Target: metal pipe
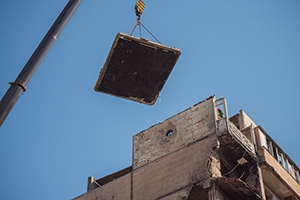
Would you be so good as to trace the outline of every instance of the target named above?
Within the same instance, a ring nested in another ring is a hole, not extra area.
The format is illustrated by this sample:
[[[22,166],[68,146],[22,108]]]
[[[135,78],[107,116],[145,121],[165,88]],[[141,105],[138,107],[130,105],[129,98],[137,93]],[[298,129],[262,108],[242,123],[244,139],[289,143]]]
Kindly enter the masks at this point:
[[[11,85],[4,96],[0,102],[0,126],[1,126],[11,110],[21,95],[26,89],[26,87],[32,77],[53,45],[69,21],[83,0],[69,0],[69,1],[52,26],[47,33],[35,51],[30,58],[17,78],[14,83],[10,83]]]

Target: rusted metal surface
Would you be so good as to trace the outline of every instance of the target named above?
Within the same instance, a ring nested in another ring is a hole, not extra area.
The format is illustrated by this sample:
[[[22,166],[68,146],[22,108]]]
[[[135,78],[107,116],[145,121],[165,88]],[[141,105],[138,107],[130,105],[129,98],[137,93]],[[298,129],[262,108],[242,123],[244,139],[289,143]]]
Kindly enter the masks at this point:
[[[115,39],[105,63],[101,71],[95,87],[94,86],[95,91],[123,98],[150,105],[154,104],[158,96],[175,65],[181,53],[180,49],[167,47],[147,40],[133,37],[122,33],[118,33]]]

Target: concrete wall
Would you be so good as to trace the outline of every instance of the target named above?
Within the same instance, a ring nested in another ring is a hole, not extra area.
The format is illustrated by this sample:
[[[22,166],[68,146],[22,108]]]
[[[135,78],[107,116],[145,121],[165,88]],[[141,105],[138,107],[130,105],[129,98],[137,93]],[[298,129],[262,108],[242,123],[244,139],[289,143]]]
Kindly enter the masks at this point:
[[[83,194],[82,195],[75,198],[72,200],[129,200],[131,199],[130,194],[131,196],[131,173],[130,173],[126,175],[108,183],[93,190]]]
[[[295,195],[300,200],[300,186],[291,174],[278,162],[277,158],[272,157],[277,155],[275,149],[277,148],[279,152],[284,152],[267,134],[260,126],[255,129],[255,135],[257,143],[258,148],[258,152],[260,160],[264,184],[277,195],[283,198],[289,197],[291,195]],[[273,148],[271,148],[273,155],[268,151],[267,137],[272,144]],[[294,163],[290,158],[287,163],[289,162]],[[286,157],[282,159],[287,159],[287,154]],[[293,165],[298,167],[295,164]]]
[[[211,97],[174,116],[139,133],[133,137],[133,159],[132,172],[86,193],[73,200],[156,200],[182,200],[187,199],[190,193],[195,186],[205,189],[210,187],[210,177],[220,175],[220,164],[218,161],[218,156],[214,149],[217,145],[217,139],[215,127],[213,101],[215,101],[215,97]]]
[[[221,200],[237,192],[241,195],[247,195],[253,199],[258,199],[257,194],[251,190],[259,191],[259,180],[252,140],[249,127],[251,124],[256,125],[243,110],[232,118],[233,123],[229,122],[229,133],[224,119],[217,120],[220,138],[216,135],[214,105],[215,97],[213,96],[172,117],[141,132],[133,137],[133,154],[132,167],[97,180],[96,186],[91,184],[87,193],[73,199],[74,200],[196,200],[200,198],[204,200]],[[259,155],[264,183],[282,199],[294,196],[300,197],[300,186],[280,164],[269,153],[266,148],[262,148],[261,134],[256,127],[255,132],[258,145]],[[234,166],[238,166],[233,172],[234,179],[221,176],[221,161],[223,173],[227,174]],[[241,157],[247,162],[236,164]],[[233,183],[235,187],[228,192]],[[218,185],[215,192],[214,184]],[[96,183],[91,178],[90,183]],[[236,186],[240,190],[235,191]],[[219,181],[214,182],[212,178]],[[241,181],[235,178],[240,177]],[[249,150],[247,154],[245,148]]]
[[[175,200],[183,198],[187,192],[187,188],[191,188],[194,184],[198,183],[204,188],[209,187],[211,174],[220,174],[219,169],[215,169],[216,163],[214,157],[213,147],[217,146],[217,138],[215,132],[215,127],[213,103],[214,98],[210,98],[164,121],[141,132],[133,137],[133,199],[139,200],[140,199],[146,200],[155,199],[173,199]],[[173,134],[168,136],[169,131]]]
[[[204,101],[168,119],[163,122],[151,127],[146,130],[141,132],[133,137],[133,169],[140,167],[150,162],[177,150],[200,139],[205,137],[210,134],[216,132],[215,129],[214,113],[213,103],[214,97]],[[166,134],[172,131],[172,135],[168,136]]]
[[[240,112],[239,119],[239,129],[241,130],[248,127],[252,124],[254,128],[255,127],[257,126],[249,116],[242,110],[238,111]]]
[[[195,143],[159,159],[133,171],[133,199],[135,200],[144,199],[142,200],[159,199],[164,198],[186,187],[199,183],[204,188],[210,187],[211,167],[211,156],[213,152],[212,147],[217,145],[215,134],[210,136]]]
[[[263,148],[261,148],[262,152],[263,152],[263,156],[261,156],[261,162],[263,163],[262,167],[263,177],[264,175],[264,180],[271,189],[276,188],[276,192],[280,194],[283,194],[285,198],[286,197],[289,196],[289,192],[292,190],[299,198],[300,196],[300,186],[295,180],[278,162],[268,151],[267,149]],[[291,188],[287,191],[287,187],[282,187],[283,189],[279,189],[279,184],[278,183],[277,185],[274,179],[276,179],[275,176],[283,182],[284,182],[283,186],[286,185]]]

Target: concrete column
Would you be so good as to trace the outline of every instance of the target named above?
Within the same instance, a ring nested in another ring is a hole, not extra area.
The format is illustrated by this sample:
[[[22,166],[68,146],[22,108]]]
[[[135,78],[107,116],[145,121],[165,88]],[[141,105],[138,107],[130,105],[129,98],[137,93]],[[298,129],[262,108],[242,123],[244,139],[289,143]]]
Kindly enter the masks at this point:
[[[256,142],[257,140],[255,136],[254,129],[253,130],[253,126],[251,123],[250,130],[251,135],[255,150],[256,158],[257,169],[259,178],[259,182],[261,194],[262,199],[265,200],[266,200],[264,185],[263,181],[262,172],[260,167],[260,163],[258,149],[257,142]]]

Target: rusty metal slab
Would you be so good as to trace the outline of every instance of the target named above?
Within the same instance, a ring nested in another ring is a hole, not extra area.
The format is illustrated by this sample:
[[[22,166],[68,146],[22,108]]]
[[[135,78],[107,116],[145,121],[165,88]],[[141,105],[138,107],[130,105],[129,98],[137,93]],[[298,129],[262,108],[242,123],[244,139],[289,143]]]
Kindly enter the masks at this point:
[[[154,104],[159,94],[168,78],[178,59],[181,53],[180,49],[163,46],[165,45],[158,44],[142,38],[137,38],[122,33],[118,33],[114,41],[104,65],[100,72],[100,74],[94,89],[95,91],[123,98],[150,105]]]

